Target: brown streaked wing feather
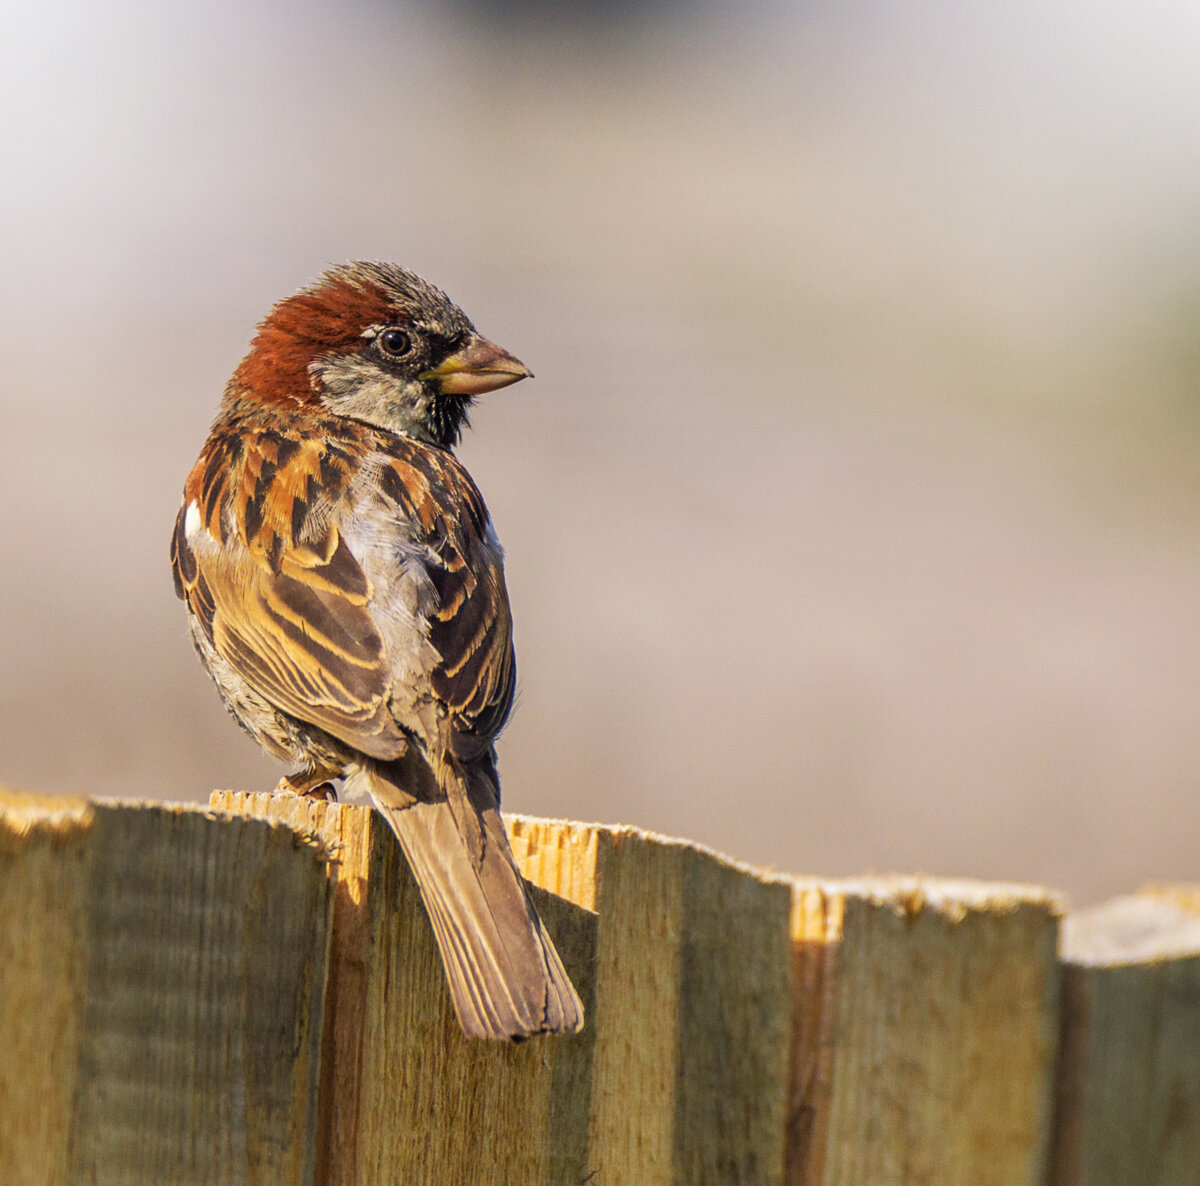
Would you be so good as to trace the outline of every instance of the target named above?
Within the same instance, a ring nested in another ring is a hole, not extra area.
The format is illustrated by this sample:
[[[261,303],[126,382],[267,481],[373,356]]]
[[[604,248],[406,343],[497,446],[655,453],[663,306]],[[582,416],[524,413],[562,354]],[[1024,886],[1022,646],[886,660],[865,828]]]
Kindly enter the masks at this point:
[[[403,738],[389,711],[391,678],[381,639],[367,610],[287,576],[271,576],[258,570],[240,590],[236,573],[207,580],[214,601],[213,644],[240,675],[279,709],[327,732],[356,749],[376,757],[393,757],[403,749]]]
[[[188,546],[181,516],[173,542],[173,560],[177,583],[216,650],[253,688],[277,708],[376,758],[392,758],[404,749],[403,735],[390,714],[391,670],[383,640],[369,610],[371,585],[334,524],[330,510],[352,478],[358,440],[298,442],[272,431],[252,432],[243,427],[239,434],[215,432],[185,491],[185,499],[198,501],[205,525],[235,526],[239,539],[218,550],[197,552]],[[231,464],[223,468],[213,460],[222,453]]]
[[[450,708],[459,732],[468,736],[491,739],[504,724],[510,711],[515,684],[511,615],[505,591],[493,573],[488,572],[482,581],[472,581],[467,595],[450,614],[436,616],[430,626],[430,640],[443,657],[443,663],[433,674],[434,689]]]
[[[429,623],[429,638],[442,661],[430,674],[433,691],[448,709],[454,728],[453,748],[460,757],[470,758],[487,749],[511,712],[515,680],[511,615],[499,559],[490,556],[485,542],[489,516],[478,489],[453,455],[405,440],[393,446],[394,462],[383,471],[382,486],[440,560],[427,571],[439,601]]]

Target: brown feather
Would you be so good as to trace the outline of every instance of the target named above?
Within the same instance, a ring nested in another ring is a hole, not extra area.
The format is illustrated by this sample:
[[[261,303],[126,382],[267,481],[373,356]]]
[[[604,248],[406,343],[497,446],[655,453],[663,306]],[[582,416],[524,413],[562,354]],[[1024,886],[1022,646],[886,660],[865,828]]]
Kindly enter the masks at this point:
[[[182,530],[187,508],[181,511],[172,547],[176,583],[216,651],[259,693],[279,709],[374,757],[391,758],[403,749],[405,738],[389,712],[391,670],[383,640],[369,611],[370,583],[327,516],[322,526],[310,526],[312,503],[300,524],[307,542],[296,544],[293,490],[310,491],[312,480],[324,471],[333,480],[318,488],[322,500],[336,500],[350,480],[350,453],[340,450],[332,467],[322,446],[310,440],[281,453],[278,435],[268,427],[231,424],[216,428],[184,491],[202,507],[204,526],[238,522],[245,552],[225,548],[198,556]],[[245,508],[258,508],[247,522]]]
[[[449,452],[333,417],[288,449],[280,451],[281,434],[268,411],[256,410],[252,416],[233,417],[216,427],[185,488],[185,499],[197,501],[206,530],[221,542],[232,522],[258,571],[232,565],[227,556],[204,562],[208,593],[202,606],[194,593],[197,558],[182,536],[183,511],[177,524],[173,565],[182,593],[211,626],[207,633],[220,654],[278,708],[373,756],[388,756],[401,734],[385,717],[391,664],[370,612],[371,584],[339,533],[333,512],[368,456],[386,456],[379,488],[393,503],[409,534],[432,550],[428,576],[438,596],[428,635],[441,660],[429,673],[432,689],[447,711],[452,748],[466,760],[488,748],[511,710],[515,684],[511,615],[500,577],[482,559],[488,516],[482,497],[462,466]]]
[[[369,402],[341,416],[330,410],[344,394],[337,384],[366,364],[380,324],[408,323],[448,350],[474,332],[470,322],[437,289],[391,265],[357,264],[341,268],[271,310],[226,391],[221,413],[187,482],[170,549],[175,586],[191,612],[195,645],[233,715],[272,753],[307,767],[297,786],[339,776],[370,794],[396,833],[421,887],[463,1029],[481,1037],[510,1037],[576,1030],[582,1025],[582,1006],[527,895],[500,820],[493,742],[511,712],[515,683],[512,625],[499,551],[479,489],[448,449],[419,441],[453,441],[466,404],[434,400],[426,416],[453,414],[453,432],[376,421]]]
[[[318,404],[318,384],[309,373],[309,364],[321,354],[347,350],[359,345],[364,326],[397,318],[386,293],[377,284],[353,284],[344,280],[296,294],[278,303],[261,323],[249,353],[234,374],[234,383],[253,392],[260,402],[294,406]]]
[[[391,673],[382,639],[367,608],[333,592],[247,564],[238,569],[218,561],[200,561],[214,607],[211,636],[215,648],[256,691],[281,710],[374,757],[394,757],[404,746],[403,734],[390,714]]]
[[[405,760],[390,766],[364,765],[351,774],[351,786],[368,791],[394,831],[417,880],[441,954],[454,1007],[462,1027],[469,1036],[498,1039],[578,1031],[583,1025],[583,1007],[554,947],[530,901],[527,888],[517,868],[498,811],[494,790],[478,787],[488,776],[480,768],[472,772],[472,788],[452,783],[448,797],[415,799],[407,789],[421,783]]]
[[[430,566],[429,575],[438,595],[439,605],[429,624],[429,639],[443,660],[430,674],[433,690],[449,711],[456,745],[461,746],[463,758],[477,751],[476,739],[486,736],[488,746],[511,712],[515,680],[511,614],[499,571],[490,569],[480,560],[489,519],[481,494],[462,466],[450,453],[401,438],[392,438],[390,450],[396,461],[384,470],[383,489],[422,526],[425,541],[436,551],[438,563]]]

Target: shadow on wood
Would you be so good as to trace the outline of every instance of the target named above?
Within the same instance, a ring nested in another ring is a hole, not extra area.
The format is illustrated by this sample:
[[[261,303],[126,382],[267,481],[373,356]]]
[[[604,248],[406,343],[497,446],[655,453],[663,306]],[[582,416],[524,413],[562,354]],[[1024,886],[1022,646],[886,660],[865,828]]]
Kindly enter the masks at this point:
[[[587,1138],[595,1026],[577,1035],[532,1039],[519,1045],[466,1039],[454,1016],[432,932],[414,880],[386,823],[371,809],[284,796],[217,793],[213,808],[284,821],[318,836],[335,859],[335,926],[321,1100],[321,1141],[318,1182],[326,1186],[373,1186],[381,1182],[488,1182],[501,1186],[582,1183],[589,1172]],[[594,1003],[595,914],[544,892],[536,904],[590,1015]]]

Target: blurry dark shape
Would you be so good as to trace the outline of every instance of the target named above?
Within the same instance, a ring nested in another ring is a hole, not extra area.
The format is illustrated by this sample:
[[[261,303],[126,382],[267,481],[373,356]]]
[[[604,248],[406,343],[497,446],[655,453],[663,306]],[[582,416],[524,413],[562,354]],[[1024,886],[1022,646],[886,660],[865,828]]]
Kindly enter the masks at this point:
[[[455,0],[458,8],[489,23],[514,23],[521,27],[535,26],[540,31],[559,31],[595,36],[607,33],[636,31],[666,18],[676,22],[702,20],[711,7],[706,3],[688,3],[684,0],[610,0],[596,4],[590,0]]]

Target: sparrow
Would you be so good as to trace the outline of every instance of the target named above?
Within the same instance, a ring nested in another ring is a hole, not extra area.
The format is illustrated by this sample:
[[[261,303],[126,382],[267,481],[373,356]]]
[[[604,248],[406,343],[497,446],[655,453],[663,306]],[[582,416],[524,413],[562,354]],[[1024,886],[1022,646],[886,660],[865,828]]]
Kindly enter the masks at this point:
[[[293,767],[276,790],[329,798],[338,779],[349,796],[367,796],[392,828],[415,877],[435,935],[457,1017],[469,1036],[504,1039],[580,1030],[582,1004],[529,897],[501,823],[495,741],[513,709],[515,662],[501,548],[483,497],[454,453],[474,398],[531,376],[523,363],[479,334],[465,314],[436,287],[392,263],[350,262],[273,306],[229,382],[207,441],[187,479],[170,549],[175,589],[187,607],[192,643],[231,714],[267,752]]]

